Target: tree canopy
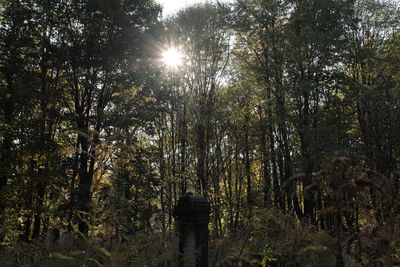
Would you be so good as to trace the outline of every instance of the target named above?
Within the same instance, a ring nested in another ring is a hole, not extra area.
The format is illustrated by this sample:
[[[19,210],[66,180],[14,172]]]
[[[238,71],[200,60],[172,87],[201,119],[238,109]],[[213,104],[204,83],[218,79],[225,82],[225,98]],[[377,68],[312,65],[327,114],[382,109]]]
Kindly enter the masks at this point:
[[[286,265],[327,266],[400,265],[400,171],[400,7],[396,1],[361,0],[236,0],[229,4],[218,2],[191,5],[162,20],[162,8],[153,0],[9,0],[0,3],[0,264],[22,266],[70,263],[81,265],[132,266],[176,266],[178,257],[173,234],[176,230],[172,211],[179,198],[190,192],[204,196],[211,204],[209,263],[213,266],[259,266],[245,260],[257,254],[262,255],[262,264],[277,262]],[[64,240],[49,248],[50,232],[62,233]],[[175,51],[171,58],[162,58],[166,51]]]

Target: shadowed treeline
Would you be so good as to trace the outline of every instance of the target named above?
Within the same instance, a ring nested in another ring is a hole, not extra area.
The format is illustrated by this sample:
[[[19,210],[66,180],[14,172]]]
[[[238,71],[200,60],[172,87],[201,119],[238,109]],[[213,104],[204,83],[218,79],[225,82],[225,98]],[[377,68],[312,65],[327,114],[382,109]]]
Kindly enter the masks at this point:
[[[257,264],[315,266],[390,266],[399,264],[399,222],[400,96],[399,91],[400,72],[399,5],[394,1],[362,0],[238,0],[231,4],[207,3],[190,6],[167,18],[161,19],[161,7],[152,0],[64,0],[0,1],[0,265],[19,266],[69,266],[92,265],[121,266],[176,266],[179,255],[173,209],[179,198],[189,192],[206,197],[211,206],[208,262],[210,266],[252,266]],[[165,58],[168,52],[174,51],[172,59]]]

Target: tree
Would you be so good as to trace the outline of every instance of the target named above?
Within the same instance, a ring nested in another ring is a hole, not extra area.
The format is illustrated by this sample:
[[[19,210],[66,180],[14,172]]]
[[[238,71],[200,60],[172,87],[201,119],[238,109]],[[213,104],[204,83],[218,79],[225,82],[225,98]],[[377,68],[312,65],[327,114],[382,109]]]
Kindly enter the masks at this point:
[[[320,108],[324,103],[324,96],[334,88],[335,75],[339,69],[337,67],[341,60],[339,56],[344,49],[346,24],[344,23],[351,14],[351,2],[339,3],[335,1],[291,1],[293,11],[290,15],[288,26],[288,42],[290,55],[288,59],[288,88],[294,101],[294,106],[296,115],[295,126],[300,142],[300,153],[302,170],[307,177],[303,184],[304,206],[304,215],[308,217],[315,222],[315,203],[314,194],[309,190],[312,183],[312,173],[322,166],[318,159],[322,159],[320,152],[330,149],[326,147],[317,146],[317,140],[328,138],[332,140],[328,135],[323,137],[321,127],[330,127],[322,124]]]
[[[135,84],[139,87],[139,79],[131,74],[138,71],[131,64],[139,61],[145,31],[155,25],[160,8],[151,1],[145,1],[139,5],[133,1],[69,1],[55,4],[50,1],[39,1],[29,4],[19,1],[11,1],[4,5],[2,12],[2,29],[4,29],[4,45],[0,46],[3,51],[1,84],[2,118],[2,159],[5,171],[1,178],[1,188],[18,182],[29,195],[25,208],[26,219],[23,223],[25,239],[29,239],[33,212],[34,220],[33,237],[40,235],[42,206],[49,179],[62,176],[56,163],[73,158],[73,163],[64,165],[70,167],[69,186],[62,184],[70,194],[70,210],[90,211],[92,181],[101,166],[99,161],[102,150],[102,135],[105,129],[104,111],[110,108],[113,94],[125,90]],[[11,169],[5,158],[11,158],[11,153],[21,159],[20,164]],[[86,232],[85,225],[82,221],[78,229]],[[23,110],[31,104],[30,113]],[[23,175],[24,179],[14,179],[18,175]],[[58,143],[62,143],[63,156],[60,153],[61,149]],[[68,142],[75,142],[70,148]]]
[[[225,68],[229,49],[229,34],[226,21],[227,7],[219,5],[204,4],[206,5],[196,5],[181,11],[174,20],[176,24],[178,38],[178,42],[185,48],[183,52],[189,61],[187,64],[185,85],[188,89],[188,92],[192,109],[187,111],[192,114],[195,123],[191,128],[194,138],[194,142],[192,144],[197,160],[196,172],[197,180],[196,190],[205,196],[209,194],[209,163],[210,165],[209,151],[212,140],[212,131],[211,124],[216,95],[223,72]]]

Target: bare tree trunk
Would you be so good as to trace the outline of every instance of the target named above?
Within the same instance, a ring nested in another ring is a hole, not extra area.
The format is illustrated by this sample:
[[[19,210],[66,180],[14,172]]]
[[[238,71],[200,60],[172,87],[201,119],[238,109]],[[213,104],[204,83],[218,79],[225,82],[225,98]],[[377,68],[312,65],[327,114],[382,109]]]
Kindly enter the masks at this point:
[[[270,194],[271,184],[271,180],[270,175],[268,154],[266,141],[267,143],[267,127],[265,119],[263,115],[263,111],[261,106],[259,106],[260,126],[261,130],[260,141],[260,147],[262,158],[262,169],[264,184],[263,192],[264,196],[264,207],[267,207],[271,200]]]
[[[249,134],[249,123],[250,117],[248,111],[246,111],[245,120],[245,142],[244,146],[245,164],[245,170],[247,181],[247,202],[249,210],[249,217],[253,216],[252,215],[253,201],[252,189],[251,176],[250,155]]]
[[[183,110],[181,128],[181,166],[180,173],[181,171],[180,184],[180,195],[182,196],[186,194],[187,188],[186,173],[185,175],[186,165],[186,153],[187,133],[187,122],[186,120],[187,112],[186,93],[184,92],[184,96]]]
[[[234,227],[233,226],[234,231],[236,231],[239,223],[239,217],[241,205],[241,201],[242,181],[242,176],[239,172],[239,163],[238,158],[239,154],[237,145],[236,143],[235,154],[235,185],[236,205],[235,212]]]
[[[283,202],[281,198],[281,193],[280,186],[278,178],[276,157],[274,145],[275,144],[275,140],[273,132],[273,128],[272,125],[269,125],[269,129],[270,149],[270,160],[272,164],[273,183],[274,191],[274,199],[275,205],[281,208],[281,209],[285,209],[284,208]]]

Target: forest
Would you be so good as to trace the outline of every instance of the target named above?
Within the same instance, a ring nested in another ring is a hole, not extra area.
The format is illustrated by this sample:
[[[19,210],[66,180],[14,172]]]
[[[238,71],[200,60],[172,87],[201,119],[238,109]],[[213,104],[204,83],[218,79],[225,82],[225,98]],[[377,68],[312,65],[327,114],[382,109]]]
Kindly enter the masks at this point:
[[[0,266],[179,266],[175,222],[172,211],[180,198],[190,192],[205,197],[210,204],[208,263],[213,266],[400,266],[400,3],[393,0],[236,0],[229,3],[213,1],[187,6],[174,15],[162,17],[162,7],[153,0],[0,0]],[[261,255],[260,261],[251,255]]]

